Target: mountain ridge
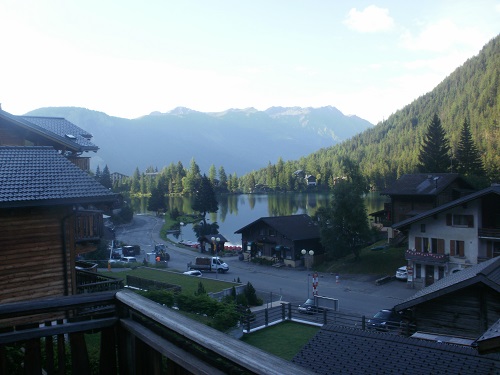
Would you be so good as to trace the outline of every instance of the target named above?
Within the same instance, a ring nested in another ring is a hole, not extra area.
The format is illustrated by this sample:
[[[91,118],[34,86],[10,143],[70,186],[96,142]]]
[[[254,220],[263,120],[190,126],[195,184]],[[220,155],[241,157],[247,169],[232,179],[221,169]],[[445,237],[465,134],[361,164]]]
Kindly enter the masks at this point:
[[[271,107],[263,112],[251,107],[243,109],[232,108],[221,112],[201,112],[184,107],[177,107],[166,113],[154,111],[149,114],[133,119],[114,117],[101,112],[79,107],[46,107],[30,111],[25,115],[62,117],[94,135],[91,141],[99,147],[99,151],[91,157],[91,168],[108,166],[110,171],[131,175],[136,168],[142,171],[149,167],[161,169],[169,164],[181,161],[186,168],[192,159],[196,161],[203,173],[207,173],[212,164],[218,168],[222,165],[227,173],[242,175],[262,167],[281,158],[285,160],[298,158],[323,148],[343,141],[373,126],[370,122],[356,116],[347,116],[333,106],[317,107]]]

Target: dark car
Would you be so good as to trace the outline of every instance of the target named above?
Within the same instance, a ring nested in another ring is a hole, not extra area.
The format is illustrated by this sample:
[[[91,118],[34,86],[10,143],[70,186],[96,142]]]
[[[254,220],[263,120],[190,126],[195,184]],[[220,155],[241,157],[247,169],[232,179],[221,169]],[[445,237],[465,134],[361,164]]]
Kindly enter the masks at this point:
[[[307,299],[304,303],[298,306],[298,310],[300,313],[311,314],[323,312],[323,308],[316,306],[314,300],[312,299]]]
[[[367,322],[367,328],[376,330],[381,331],[392,331],[399,330],[401,326],[401,322],[403,321],[403,316],[399,313],[393,310],[387,309],[383,309],[378,312],[371,318]]]

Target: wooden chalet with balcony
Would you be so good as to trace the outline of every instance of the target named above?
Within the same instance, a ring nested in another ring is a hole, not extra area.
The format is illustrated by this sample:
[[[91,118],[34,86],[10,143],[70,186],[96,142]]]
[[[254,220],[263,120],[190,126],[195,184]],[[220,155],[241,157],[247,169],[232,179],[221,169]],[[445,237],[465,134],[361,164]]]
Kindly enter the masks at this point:
[[[98,147],[91,142],[92,135],[79,127],[63,118],[55,117],[25,116],[16,116],[4,111],[0,107],[0,146],[49,146],[57,150],[68,159],[83,170],[90,171],[90,157],[82,156],[88,152],[97,152]]]
[[[0,234],[0,303],[29,300],[44,297],[69,295],[77,293],[75,262],[77,255],[96,250],[103,233],[103,212],[109,212],[117,199],[116,195],[100,184],[86,172],[76,166],[52,147],[30,146],[0,146]]]
[[[453,273],[492,258],[500,256],[500,185],[495,185],[452,201],[395,224],[393,228],[405,234],[408,238],[408,248],[405,256],[408,262],[409,271],[408,285],[421,287],[433,284],[435,280],[441,279]]]
[[[303,214],[297,215],[271,217],[263,217],[234,232],[242,235],[242,247],[244,252],[247,253],[247,257],[260,257],[274,261],[288,266],[295,267],[301,265],[304,261],[301,252],[304,249],[308,252],[313,249],[315,257],[321,256],[324,252],[320,242],[320,234],[319,227],[308,215]],[[312,265],[312,260],[308,263]]]
[[[396,234],[392,232],[391,225],[415,216],[425,211],[432,209],[468,194],[474,191],[473,187],[468,183],[457,173],[440,173],[422,174],[407,174],[402,176],[390,187],[379,193],[390,198],[390,202],[385,204],[383,210],[375,213],[370,214],[378,223],[382,223],[389,228],[388,233],[389,239],[395,238]]]

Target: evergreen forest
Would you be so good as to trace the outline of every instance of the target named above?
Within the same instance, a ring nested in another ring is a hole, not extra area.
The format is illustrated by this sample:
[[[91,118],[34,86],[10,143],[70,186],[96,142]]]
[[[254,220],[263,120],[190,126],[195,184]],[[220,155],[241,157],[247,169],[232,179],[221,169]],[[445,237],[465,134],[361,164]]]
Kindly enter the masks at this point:
[[[330,191],[338,180],[344,178],[342,174],[342,160],[348,159],[356,164],[372,190],[384,189],[403,174],[423,172],[446,172],[442,170],[422,170],[421,153],[426,147],[426,135],[433,122],[439,121],[446,143],[445,165],[448,172],[460,172],[460,158],[464,153],[464,144],[470,146],[479,156],[484,176],[478,188],[493,182],[500,182],[500,35],[484,46],[478,55],[469,59],[452,73],[430,92],[423,95],[390,116],[386,120],[340,144],[325,148],[296,160],[283,161],[281,157],[275,162],[239,177],[235,174],[226,173],[223,166],[211,166],[210,170],[202,173],[193,158],[188,169],[179,162],[171,164],[160,171],[153,167],[141,172],[137,169],[131,177],[114,182],[113,188],[117,191],[129,192],[133,195],[148,195],[155,189],[166,194],[192,194],[203,174],[207,175],[217,193],[238,193],[317,190]],[[314,176],[317,185],[308,186],[304,176]],[[108,179],[107,170],[104,177],[102,172],[98,177]]]

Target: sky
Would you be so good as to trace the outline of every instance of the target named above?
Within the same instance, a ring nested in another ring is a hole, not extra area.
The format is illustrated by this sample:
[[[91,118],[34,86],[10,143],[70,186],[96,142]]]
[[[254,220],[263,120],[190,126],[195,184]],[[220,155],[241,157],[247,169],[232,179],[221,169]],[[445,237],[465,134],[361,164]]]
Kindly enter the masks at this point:
[[[231,108],[264,110],[272,106],[309,107],[334,106],[346,115],[355,115],[376,124],[431,90],[468,59],[478,54],[481,48],[500,33],[500,0],[341,1],[269,0],[236,1],[224,0],[151,0],[145,1],[79,0],[0,0],[1,57],[0,62],[0,101],[3,110],[19,116],[37,108],[69,106],[86,108],[122,118],[138,118],[154,111],[167,112],[179,106],[203,112],[220,112]]]

